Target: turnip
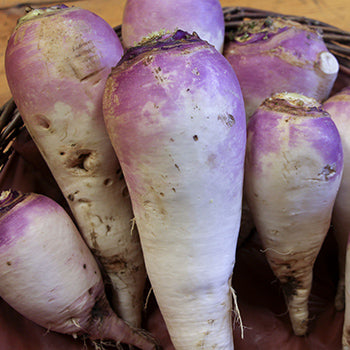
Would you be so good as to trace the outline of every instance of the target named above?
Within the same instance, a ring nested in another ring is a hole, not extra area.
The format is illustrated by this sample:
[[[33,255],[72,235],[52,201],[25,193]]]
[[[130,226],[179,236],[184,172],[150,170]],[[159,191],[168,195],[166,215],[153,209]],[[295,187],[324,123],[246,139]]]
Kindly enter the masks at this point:
[[[246,115],[248,119],[264,100],[276,93],[287,91],[299,93],[317,100],[322,101],[328,97],[333,86],[339,70],[339,65],[334,55],[328,50],[320,33],[309,26],[278,17],[255,20],[247,20],[236,33],[228,36],[224,49],[224,55],[234,68],[241,86],[246,108]]]
[[[112,340],[137,346],[142,349],[157,349],[158,347],[150,336],[143,331],[133,328],[116,316],[109,305],[104,290],[104,286],[97,262],[88,248],[70,217],[62,207],[48,197],[32,193],[23,194],[19,192],[9,190],[1,192],[0,201],[0,296],[12,307],[27,318],[48,330],[94,340]]]
[[[266,99],[249,120],[247,128],[247,143],[245,177],[245,194],[268,261],[275,276],[279,279],[285,298],[292,326],[296,335],[305,335],[308,329],[308,300],[312,284],[313,266],[329,229],[333,205],[340,185],[343,167],[343,154],[339,132],[328,113],[324,111],[316,100],[296,93],[280,93]]]
[[[323,108],[330,114],[337,127],[341,137],[344,156],[344,166],[342,179],[339,191],[334,205],[332,221],[336,238],[338,243],[339,261],[339,279],[335,303],[336,309],[340,310],[344,309],[344,295],[345,263],[348,238],[350,230],[350,138],[350,88],[349,86],[331,97],[323,104]]]
[[[232,328],[232,298],[231,279],[235,258],[235,251],[240,222],[246,130],[243,100],[237,79],[232,68],[227,61],[213,46],[193,35],[179,30],[172,34],[157,37],[127,51],[123,58],[113,70],[107,81],[103,102],[106,126],[124,173],[129,190],[136,221],[139,231],[147,270],[153,290],[176,350],[201,349],[233,349]]]
[[[172,32],[178,29],[192,33],[196,32],[200,38],[215,46],[221,53],[223,50],[225,31],[225,23],[222,8],[219,0],[127,0],[124,9],[121,32],[123,44],[128,48],[135,45],[155,32],[166,31]]]
[[[86,10],[75,7],[58,6],[45,9],[32,10],[20,20],[19,24],[9,40],[6,52],[5,63],[7,78],[12,95],[27,128],[49,167],[69,205],[83,237],[104,268],[113,287],[113,305],[119,316],[135,326],[140,326],[143,291],[146,275],[139,239],[136,229],[131,233],[133,215],[129,196],[121,170],[105,128],[102,112],[102,96],[106,80],[113,66],[120,60],[123,50],[119,39],[113,29],[101,18]]]

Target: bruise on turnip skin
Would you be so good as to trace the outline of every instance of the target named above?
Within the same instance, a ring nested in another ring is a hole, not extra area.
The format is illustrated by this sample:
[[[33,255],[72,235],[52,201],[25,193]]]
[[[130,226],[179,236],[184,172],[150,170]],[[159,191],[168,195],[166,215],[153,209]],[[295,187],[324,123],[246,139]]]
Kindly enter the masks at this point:
[[[99,259],[102,264],[107,270],[112,271],[121,271],[126,270],[128,265],[127,261],[126,261],[119,256],[117,254],[116,256],[106,257],[99,257]]]
[[[235,117],[230,114],[226,115],[220,115],[218,116],[218,120],[220,120],[225,123],[228,127],[232,127],[235,123]]]
[[[98,155],[96,151],[92,151],[87,149],[81,149],[75,150],[73,149],[70,153],[61,150],[60,155],[66,157],[65,163],[66,169],[71,170],[75,175],[77,172],[81,175],[90,175],[97,169],[99,164],[98,159]]]
[[[288,275],[281,277],[281,287],[285,295],[288,299],[293,296],[297,295],[297,290],[299,290],[301,288],[302,284],[294,275]],[[293,271],[290,272],[293,273]]]
[[[286,299],[289,300],[293,298],[298,296],[298,293],[306,287],[303,288],[303,279],[304,269],[301,268],[295,265],[301,262],[295,255],[294,260],[296,261],[277,261],[274,259],[270,261],[274,268],[275,274],[277,275],[280,282],[280,285]],[[309,263],[313,264],[311,261]]]
[[[294,276],[295,272],[296,272],[295,269],[291,270],[291,264],[288,262],[278,262],[274,260],[271,261],[271,262],[280,273],[279,274],[279,278],[281,287],[286,297],[288,298],[292,296],[297,294],[296,292],[297,288],[301,285],[300,281]]]
[[[335,165],[333,165],[327,164],[318,175],[321,177],[322,177],[323,180],[328,181],[332,176],[336,174],[336,170]]]
[[[97,298],[95,303],[92,309],[91,310],[91,321],[95,321],[94,322],[97,320],[98,322],[108,315],[108,312],[106,311],[106,307],[108,303],[107,299],[99,297],[100,298]]]

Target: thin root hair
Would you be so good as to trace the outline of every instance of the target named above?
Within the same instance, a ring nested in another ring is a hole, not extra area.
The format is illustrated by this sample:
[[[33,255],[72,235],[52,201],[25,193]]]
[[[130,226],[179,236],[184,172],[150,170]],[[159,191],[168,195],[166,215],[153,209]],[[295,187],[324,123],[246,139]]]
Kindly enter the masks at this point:
[[[260,252],[265,253],[269,251],[271,251],[277,254],[282,255],[287,255],[285,256],[292,254],[293,252],[293,250],[291,250],[287,252],[283,253],[276,250],[272,248],[268,248],[264,249],[260,249]]]
[[[284,312],[275,314],[276,317],[281,317],[285,316],[289,314],[288,305],[285,312],[284,310]]]
[[[136,224],[136,218],[134,217],[129,221],[131,221],[131,225],[130,234],[133,235],[133,232],[135,228]]]
[[[51,331],[49,327],[48,327],[45,332],[44,334],[46,335],[50,333],[50,331]]]
[[[238,305],[237,296],[235,291],[232,286],[230,288],[232,294],[234,307],[233,313],[234,311],[234,322],[239,324],[239,325],[241,332],[241,339],[245,338],[244,337],[244,328],[241,316]]]
[[[88,349],[88,345],[87,342],[88,338],[85,336],[83,337],[82,337],[84,348],[84,349]],[[94,342],[93,343],[94,345]]]
[[[116,345],[116,349],[119,350],[134,350],[139,348],[135,348],[133,345],[129,344],[124,344],[120,342],[119,341]]]
[[[144,306],[144,310],[147,310],[148,305],[149,301],[150,298],[153,290],[153,287],[151,286],[147,294]]]
[[[118,342],[114,342],[106,340],[100,340],[96,341],[96,340],[92,342],[94,346],[95,350],[106,350],[106,347],[114,347],[119,350],[125,350],[125,348],[122,343]]]
[[[71,322],[78,328],[82,329],[82,328],[79,323],[77,319],[73,318],[71,318]]]
[[[92,342],[94,346],[95,350],[103,350],[107,349],[104,347],[110,347],[115,345],[117,349],[122,349],[124,348],[119,348],[118,345],[113,342],[106,340],[100,340],[97,342],[98,341],[94,341]]]
[[[103,350],[105,349],[102,343],[102,342],[93,341],[92,343],[93,343],[95,350]]]
[[[116,345],[116,349],[119,350],[125,350],[125,348],[121,342],[117,342]]]

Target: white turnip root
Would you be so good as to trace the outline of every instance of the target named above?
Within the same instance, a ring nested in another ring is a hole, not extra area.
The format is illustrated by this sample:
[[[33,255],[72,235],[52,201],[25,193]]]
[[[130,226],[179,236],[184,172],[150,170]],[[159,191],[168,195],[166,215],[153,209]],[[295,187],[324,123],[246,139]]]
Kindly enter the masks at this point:
[[[172,341],[176,350],[201,349],[233,349],[231,277],[235,260],[235,251],[240,222],[246,130],[243,100],[237,79],[232,68],[227,61],[213,46],[193,35],[180,31],[171,34],[158,37],[128,51],[107,80],[103,103],[106,126],[125,175],[141,240],[147,271],[159,306],[166,323]]]
[[[338,244],[339,270],[339,279],[335,301],[335,306],[337,310],[344,310],[345,268],[345,263],[349,232],[350,232],[350,87],[347,87],[324,102],[323,107],[331,116],[337,127],[341,137],[344,156],[344,166],[342,180],[334,206],[333,211],[332,222],[336,239]]]
[[[328,98],[339,71],[339,65],[334,55],[328,50],[320,33],[309,26],[281,18],[268,18],[259,20],[253,19],[244,22],[240,29],[233,36],[228,34],[224,49],[224,55],[234,68],[240,83],[245,103],[246,115],[248,119],[265,99],[272,96],[273,94],[287,91],[299,93],[314,98],[320,102]]]
[[[199,37],[204,40],[215,46],[218,51],[222,52],[223,50],[225,31],[225,23],[222,8],[219,0],[152,0],[127,0],[124,8],[122,24],[122,39],[123,43],[127,48],[135,45],[155,32],[164,31],[172,32],[178,29],[192,33],[196,32]]]
[[[312,284],[313,266],[329,229],[333,206],[340,183],[343,169],[343,158],[342,147],[339,133],[329,114],[322,109],[320,104],[315,100],[299,94],[282,93],[275,95],[268,99],[258,108],[249,121],[247,128],[247,145],[245,175],[245,194],[268,261],[274,274],[279,280],[285,297],[292,326],[296,335],[305,335],[308,329],[308,300]]]
[[[119,316],[135,326],[140,326],[143,303],[143,292],[146,275],[139,239],[136,229],[131,233],[133,215],[129,196],[121,170],[105,128],[102,112],[102,97],[106,79],[123,54],[123,49],[116,33],[104,20],[89,11],[75,7],[70,8],[63,5],[46,9],[32,10],[20,20],[19,24],[9,40],[6,52],[5,67],[10,89],[27,129],[41,152],[69,205],[82,235],[91,249],[103,266],[113,287],[113,305]]]
[[[113,312],[107,300],[99,267],[94,257],[82,238],[71,218],[62,207],[48,197],[32,193],[23,194],[19,192],[10,190],[1,192],[0,201],[0,296],[11,306],[25,317],[48,330],[94,340],[114,340],[118,345],[120,342],[136,346],[141,349],[158,349],[153,339],[146,332],[130,327]]]

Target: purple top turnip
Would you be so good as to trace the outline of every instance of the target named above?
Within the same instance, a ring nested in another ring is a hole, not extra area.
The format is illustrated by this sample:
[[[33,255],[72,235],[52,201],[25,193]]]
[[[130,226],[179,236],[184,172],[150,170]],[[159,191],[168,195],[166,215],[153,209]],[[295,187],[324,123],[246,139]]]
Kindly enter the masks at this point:
[[[266,19],[246,21],[238,31],[225,42],[224,55],[232,65],[236,73],[242,89],[248,119],[262,102],[275,93],[286,92],[296,92],[315,99],[320,102],[328,97],[333,86],[339,70],[339,65],[334,55],[329,52],[320,33],[306,25],[281,18],[266,18]]]
[[[196,32],[199,37],[213,45],[221,52],[223,50],[225,31],[225,23],[222,8],[219,0],[152,0],[127,0],[124,9],[122,24],[122,36],[123,44],[127,47],[133,46],[140,42],[144,39],[156,32],[172,32],[178,29],[191,33]]]
[[[153,349],[157,348],[152,338],[144,332],[132,328],[122,321],[112,310],[105,295],[104,286],[98,264],[78,231],[72,220],[62,207],[48,197],[32,193],[25,194],[15,191],[8,190],[1,193],[0,200],[0,296],[17,311],[30,320],[49,330],[74,336],[86,337],[92,340],[112,340],[137,346],[143,349]]]
[[[119,39],[113,28],[100,17],[89,11],[76,7],[63,6],[32,10],[21,19],[16,29],[9,39],[5,60],[6,73],[10,89],[26,127],[44,158],[67,201],[82,234],[87,243],[103,266],[112,285],[113,297],[113,306],[120,316],[135,326],[140,326],[143,303],[143,292],[146,276],[142,253],[137,232],[132,230],[131,220],[133,216],[130,200],[120,167],[105,128],[102,112],[102,97],[106,79],[123,54],[123,49]]]
[[[107,129],[122,167],[129,190],[139,232],[147,269],[151,284],[174,346],[177,350],[200,349],[233,349],[232,320],[232,299],[231,278],[235,261],[236,242],[240,225],[246,128],[243,100],[238,81],[230,64],[213,46],[193,35],[178,30],[173,34],[157,37],[127,51],[123,58],[113,70],[107,81],[104,96],[104,115]]]
[[[308,300],[311,288],[313,266],[330,226],[333,205],[339,188],[343,169],[343,151],[339,133],[330,116],[315,99],[294,93],[280,93],[266,99],[249,120],[247,128],[247,147],[245,173],[245,194],[257,230],[261,238],[266,257],[274,273],[279,280],[284,293],[293,329],[296,335],[305,335],[308,329]]]

